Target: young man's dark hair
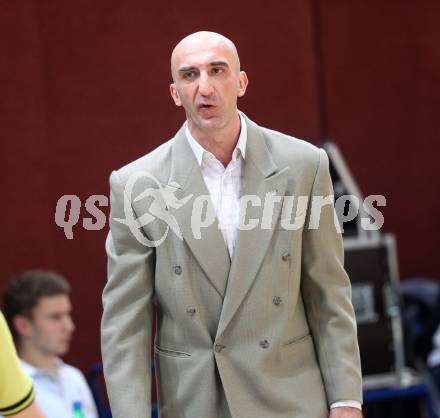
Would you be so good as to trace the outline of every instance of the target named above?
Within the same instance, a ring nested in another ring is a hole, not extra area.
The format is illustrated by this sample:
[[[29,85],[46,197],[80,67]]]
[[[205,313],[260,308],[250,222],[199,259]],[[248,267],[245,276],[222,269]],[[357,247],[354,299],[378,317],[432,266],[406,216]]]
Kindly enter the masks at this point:
[[[32,320],[32,311],[37,305],[41,298],[62,295],[69,295],[71,289],[69,284],[65,278],[54,271],[38,269],[24,271],[11,279],[4,292],[4,302],[3,313],[14,336],[18,336],[12,319],[17,315],[22,315]]]

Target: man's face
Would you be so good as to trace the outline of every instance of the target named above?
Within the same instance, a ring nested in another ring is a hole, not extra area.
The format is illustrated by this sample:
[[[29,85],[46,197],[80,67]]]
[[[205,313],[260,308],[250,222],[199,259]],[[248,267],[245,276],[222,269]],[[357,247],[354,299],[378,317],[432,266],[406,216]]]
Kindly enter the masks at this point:
[[[172,59],[172,71],[174,82],[170,87],[170,92],[177,106],[183,106],[190,128],[204,132],[221,129],[229,124],[237,114],[237,98],[244,95],[247,85],[246,73],[239,71],[239,62],[235,49],[221,40],[197,38],[179,44],[174,51]]]
[[[39,351],[47,355],[59,356],[66,354],[69,348],[71,337],[75,327],[71,317],[71,304],[68,295],[55,295],[57,296],[44,297],[40,299],[37,305],[32,312],[32,317],[26,329],[26,333],[23,337]]]

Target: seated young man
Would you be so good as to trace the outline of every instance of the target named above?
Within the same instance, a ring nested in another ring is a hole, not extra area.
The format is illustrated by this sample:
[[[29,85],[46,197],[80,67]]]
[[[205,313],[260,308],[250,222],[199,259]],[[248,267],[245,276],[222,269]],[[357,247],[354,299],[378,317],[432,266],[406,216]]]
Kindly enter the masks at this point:
[[[75,402],[80,402],[85,418],[97,418],[96,408],[89,388],[82,373],[77,369],[64,363],[59,357],[68,353],[71,338],[75,327],[71,317],[70,286],[64,278],[54,272],[39,270],[25,272],[14,278],[7,286],[4,296],[4,314],[16,339],[18,353],[24,371],[32,378],[38,404],[48,418],[71,418]]]

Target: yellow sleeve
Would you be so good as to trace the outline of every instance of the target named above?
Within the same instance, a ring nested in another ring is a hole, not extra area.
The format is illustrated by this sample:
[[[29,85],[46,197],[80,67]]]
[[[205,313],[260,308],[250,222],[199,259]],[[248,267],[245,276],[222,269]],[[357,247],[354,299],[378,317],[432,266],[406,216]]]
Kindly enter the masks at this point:
[[[17,413],[28,407],[32,402],[34,398],[34,393],[31,379],[23,372],[20,366],[13,341],[5,320],[3,315],[0,311],[0,415],[6,416]]]

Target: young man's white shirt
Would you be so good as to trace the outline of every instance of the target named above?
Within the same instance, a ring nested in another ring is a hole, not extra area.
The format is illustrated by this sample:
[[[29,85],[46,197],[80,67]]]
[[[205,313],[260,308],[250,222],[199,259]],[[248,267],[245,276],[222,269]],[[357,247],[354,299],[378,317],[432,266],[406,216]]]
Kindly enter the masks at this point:
[[[83,375],[80,370],[72,366],[66,364],[60,359],[56,359],[56,367],[53,369],[43,369],[37,368],[20,359],[21,364],[23,369],[28,376],[32,378],[36,395],[36,402],[37,402],[47,418],[72,418],[73,406],[74,402],[81,402],[83,414],[87,418],[98,418],[96,407],[89,387]]]

